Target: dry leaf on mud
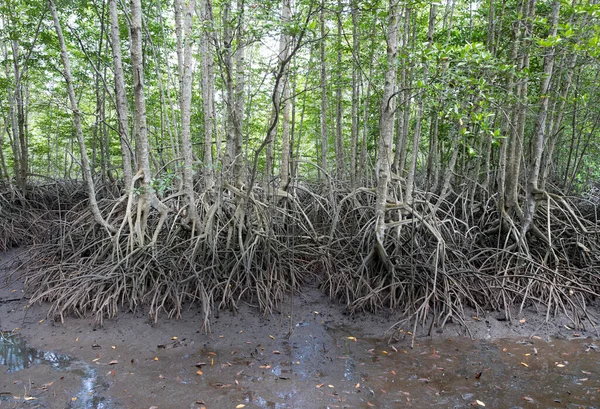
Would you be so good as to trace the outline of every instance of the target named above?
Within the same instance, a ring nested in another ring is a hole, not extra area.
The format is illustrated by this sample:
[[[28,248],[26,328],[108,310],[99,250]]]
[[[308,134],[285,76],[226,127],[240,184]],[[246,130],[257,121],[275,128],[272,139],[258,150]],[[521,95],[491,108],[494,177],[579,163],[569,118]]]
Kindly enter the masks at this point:
[[[196,375],[203,375],[203,372],[200,370],[199,369],[196,373],[198,374]]]
[[[529,365],[523,362],[520,363],[520,364],[525,367],[529,367]]]
[[[109,365],[114,365],[118,364],[118,360],[113,360],[109,362]]]
[[[348,338],[347,336],[347,339],[355,342],[357,341],[357,338],[353,336],[349,336]]]
[[[236,409],[240,409],[245,407],[245,405],[243,404],[238,404],[236,407]]]
[[[269,335],[269,339],[270,338],[273,340],[275,340],[275,337],[273,335]]]
[[[476,400],[475,403],[480,406],[484,407],[486,406],[485,403],[479,400]]]
[[[317,383],[316,388],[318,388],[318,389],[323,387],[325,385],[323,384],[318,384]]]
[[[528,396],[523,396],[523,399],[527,401],[528,402],[533,403],[534,401],[534,399]]]
[[[36,400],[37,398],[29,396],[25,396],[24,399],[26,401]]]

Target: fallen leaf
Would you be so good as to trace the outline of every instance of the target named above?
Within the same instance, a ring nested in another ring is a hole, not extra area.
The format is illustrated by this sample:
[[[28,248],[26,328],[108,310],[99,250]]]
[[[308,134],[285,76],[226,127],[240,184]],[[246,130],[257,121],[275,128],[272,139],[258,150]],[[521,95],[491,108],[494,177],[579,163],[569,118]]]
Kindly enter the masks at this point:
[[[355,342],[357,341],[356,337],[352,336],[348,336],[350,337],[347,337],[347,339]]]
[[[109,362],[109,365],[114,365],[118,364],[118,360],[113,360]]]
[[[563,364],[559,364],[561,363],[555,365],[560,368],[562,368],[566,366]]]
[[[258,367],[261,369],[270,369],[271,367],[271,365],[262,365]]]
[[[327,386],[330,388],[334,388],[334,386],[330,384]]]
[[[196,373],[198,374],[196,375],[203,375],[203,372],[200,370],[199,369]]]
[[[476,316],[471,317],[476,321],[480,321],[480,318]]]
[[[387,351],[383,350],[382,349],[382,354],[386,355],[389,353]]]
[[[394,352],[398,352],[397,348],[396,348],[392,345],[390,346]]]
[[[78,398],[77,397],[73,397],[70,399],[74,402],[77,401]]]
[[[275,350],[271,353],[276,354],[280,354],[280,351],[276,350]]]
[[[522,324],[526,322],[526,320],[527,319],[523,318],[518,321]]]
[[[172,338],[171,336],[171,340],[176,340],[179,338],[177,336],[173,336]]]
[[[201,367],[206,365],[206,363],[204,362],[197,362],[195,365],[195,366],[200,368]]]
[[[523,362],[520,363],[520,364],[525,367],[529,367],[529,365]]]
[[[156,357],[155,356],[154,361],[158,361],[159,359],[160,358]]]
[[[479,400],[477,400],[475,401],[477,405],[484,407],[486,406],[485,403]]]
[[[370,402],[367,402],[367,405],[370,407],[375,407],[375,405]]]
[[[238,404],[236,407],[236,409],[240,409],[245,407],[245,404]]]
[[[523,396],[523,399],[530,403],[533,403],[534,401],[534,399],[528,396]]]
[[[358,388],[356,389],[360,388],[360,383],[357,383],[355,386],[355,388]]]
[[[325,385],[323,384],[318,384],[317,383],[316,388],[321,388]]]
[[[208,352],[208,355],[211,356],[215,356],[218,355],[214,352]]]
[[[275,337],[273,335],[269,335],[269,339],[270,338],[273,340],[275,340]]]
[[[27,401],[36,400],[37,398],[29,396],[27,396],[23,398],[25,399],[23,400]]]
[[[396,375],[396,372],[393,370],[390,371],[390,372],[392,375]]]

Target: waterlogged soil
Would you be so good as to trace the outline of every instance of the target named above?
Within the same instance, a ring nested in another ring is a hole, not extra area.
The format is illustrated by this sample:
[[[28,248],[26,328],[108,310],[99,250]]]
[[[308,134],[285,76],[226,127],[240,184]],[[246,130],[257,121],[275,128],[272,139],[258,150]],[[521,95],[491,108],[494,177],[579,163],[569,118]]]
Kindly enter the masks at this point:
[[[565,317],[556,317],[547,322],[545,315],[533,310],[514,315],[512,321],[504,321],[504,313],[471,314],[467,328],[452,322],[443,328],[432,327],[431,336],[417,334],[412,345],[412,328],[400,326],[396,332],[385,332],[399,319],[391,314],[345,315],[343,307],[335,304],[317,290],[309,287],[285,301],[273,315],[265,316],[252,305],[241,303],[237,313],[221,312],[214,316],[210,333],[201,330],[203,314],[194,307],[186,310],[180,320],[159,319],[157,323],[149,322],[144,313],[124,313],[97,328],[91,319],[66,318],[65,323],[56,323],[46,317],[47,305],[29,305],[20,282],[16,280],[0,290],[0,328],[4,331],[0,341],[0,408],[243,408],[463,408],[478,407],[503,408],[600,408],[600,352],[593,327],[577,328]],[[4,260],[14,257],[14,252],[0,255]]]

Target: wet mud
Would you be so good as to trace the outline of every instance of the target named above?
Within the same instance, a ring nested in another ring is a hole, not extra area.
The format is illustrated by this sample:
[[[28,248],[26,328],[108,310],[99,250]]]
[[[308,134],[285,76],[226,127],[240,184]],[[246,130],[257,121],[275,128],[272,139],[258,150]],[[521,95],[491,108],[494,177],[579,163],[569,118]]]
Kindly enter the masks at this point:
[[[92,319],[68,318],[65,323],[55,322],[45,315],[46,305],[30,306],[20,283],[15,280],[0,290],[0,329],[5,331],[0,339],[0,408],[138,408],[142,409],[199,408],[467,408],[478,407],[497,408],[600,408],[599,344],[592,332],[573,328],[558,320],[546,323],[534,313],[516,319],[512,324],[503,322],[492,313],[487,317],[475,317],[469,331],[479,339],[468,339],[466,329],[454,324],[433,331],[433,338],[418,334],[412,349],[409,328],[400,328],[393,340],[385,331],[396,321],[386,314],[349,316],[317,290],[309,288],[283,304],[275,314],[266,317],[252,305],[241,303],[236,313],[224,311],[213,317],[211,333],[201,329],[202,313],[191,306],[180,320],[161,319],[156,323],[149,321],[143,312],[124,313],[99,328]]]

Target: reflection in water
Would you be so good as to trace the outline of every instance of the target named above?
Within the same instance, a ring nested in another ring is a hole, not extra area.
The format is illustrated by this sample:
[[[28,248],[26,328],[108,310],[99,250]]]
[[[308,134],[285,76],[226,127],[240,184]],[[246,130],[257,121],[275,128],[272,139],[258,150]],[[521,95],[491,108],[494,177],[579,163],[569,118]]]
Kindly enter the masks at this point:
[[[82,381],[82,385],[80,390],[77,394],[77,399],[69,403],[68,409],[107,409],[116,407],[113,404],[97,394],[98,382],[98,377],[95,369],[94,369],[84,362],[75,360],[70,356],[47,351],[42,351],[28,347],[23,339],[11,333],[6,333],[0,332],[0,365],[7,367],[7,372],[16,372],[35,365],[46,365],[58,370],[73,373],[81,377]]]

